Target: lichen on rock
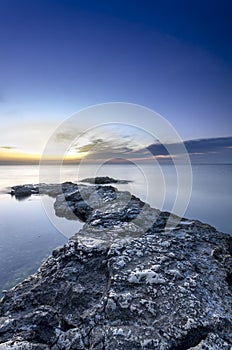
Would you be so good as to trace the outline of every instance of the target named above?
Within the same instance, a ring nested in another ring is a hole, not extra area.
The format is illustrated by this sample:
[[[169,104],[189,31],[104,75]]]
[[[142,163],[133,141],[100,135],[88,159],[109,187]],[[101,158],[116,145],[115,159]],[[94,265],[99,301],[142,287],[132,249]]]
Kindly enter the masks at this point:
[[[121,192],[111,186],[89,186],[66,183],[61,194],[54,185],[50,193],[56,193],[55,209],[58,215],[67,216],[67,208],[85,222],[83,228],[71,238],[65,246],[54,250],[51,257],[44,262],[37,273],[5,293],[0,305],[0,349],[55,350],[93,349],[100,350],[142,349],[165,350],[230,350],[232,345],[232,289],[231,285],[232,249],[232,237],[216,231],[213,227],[193,220],[180,219],[174,230],[166,229],[166,224],[171,214],[152,208],[127,192]],[[44,193],[49,194],[49,187],[44,186]]]

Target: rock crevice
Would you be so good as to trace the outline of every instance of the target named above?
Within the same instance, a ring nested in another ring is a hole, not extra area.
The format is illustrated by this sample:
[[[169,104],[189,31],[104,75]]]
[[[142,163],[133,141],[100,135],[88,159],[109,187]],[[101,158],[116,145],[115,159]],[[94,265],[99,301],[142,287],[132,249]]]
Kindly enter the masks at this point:
[[[93,349],[98,350],[147,349],[158,350],[230,350],[232,345],[232,304],[231,271],[232,261],[231,252],[232,240],[231,236],[216,231],[213,227],[199,222],[180,218],[175,228],[167,230],[166,223],[171,218],[175,223],[176,217],[152,208],[127,192],[121,192],[110,186],[88,186],[65,183],[61,194],[54,185],[49,191],[49,185],[43,187],[49,195],[56,193],[55,207],[59,214],[66,217],[68,209],[73,213],[78,211],[85,197],[85,204],[91,208],[84,217],[85,224],[81,230],[71,238],[66,245],[53,251],[52,255],[41,267],[37,273],[4,294],[0,307],[0,349],[79,350]]]

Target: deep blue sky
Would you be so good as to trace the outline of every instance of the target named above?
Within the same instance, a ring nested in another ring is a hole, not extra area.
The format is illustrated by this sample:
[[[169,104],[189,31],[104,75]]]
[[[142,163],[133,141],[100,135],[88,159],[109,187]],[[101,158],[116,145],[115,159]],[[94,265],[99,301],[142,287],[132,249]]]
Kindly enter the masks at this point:
[[[20,124],[32,128],[34,123],[51,123],[55,124],[84,107],[103,102],[117,101],[132,102],[144,105],[158,112],[170,121],[184,140],[190,139],[228,136],[232,135],[232,41],[232,1],[146,1],[38,0],[0,0],[0,110],[2,129],[4,133],[1,144],[7,145],[7,134],[13,127],[17,128]]]

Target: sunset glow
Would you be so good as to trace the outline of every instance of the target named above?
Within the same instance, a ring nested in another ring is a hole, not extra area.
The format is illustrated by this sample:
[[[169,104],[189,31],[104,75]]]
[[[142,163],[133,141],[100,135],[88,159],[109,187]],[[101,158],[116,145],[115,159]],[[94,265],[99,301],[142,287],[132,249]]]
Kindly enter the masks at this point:
[[[96,3],[72,1],[46,2],[25,1],[23,6],[20,1],[2,2],[0,14],[1,31],[0,100],[1,133],[0,140],[0,164],[26,162],[38,162],[49,139],[59,125],[75,113],[90,106],[112,101],[133,103],[142,105],[161,114],[177,131],[184,141],[200,140],[200,150],[194,148],[195,160],[204,157],[204,162],[231,162],[231,155],[228,150],[231,144],[227,139],[225,147],[221,147],[219,153],[215,153],[221,144],[220,138],[227,138],[231,137],[232,123],[231,112],[232,108],[231,32],[231,23],[230,12],[221,4],[211,3],[210,8],[210,17],[208,5],[201,3],[200,8],[193,2],[189,10],[183,3],[183,14],[174,3],[170,2],[169,11],[155,2],[149,1],[146,6],[138,2],[132,5],[126,2],[109,5],[103,2],[98,12]],[[87,155],[86,151],[98,144],[98,139],[93,137],[79,144],[79,152],[71,152],[65,158],[68,162],[82,159]],[[204,149],[202,140],[214,140],[216,151],[210,145],[210,152]],[[166,154],[156,152],[155,156],[161,159],[168,158]],[[49,159],[61,157],[58,149]],[[86,123],[88,119],[79,119],[80,126]],[[125,141],[133,143],[133,135]],[[109,138],[105,132],[104,139],[107,143]],[[124,125],[125,135],[129,135]],[[61,133],[60,137],[70,137]],[[120,140],[121,130],[117,136]],[[109,141],[108,150],[112,146]]]

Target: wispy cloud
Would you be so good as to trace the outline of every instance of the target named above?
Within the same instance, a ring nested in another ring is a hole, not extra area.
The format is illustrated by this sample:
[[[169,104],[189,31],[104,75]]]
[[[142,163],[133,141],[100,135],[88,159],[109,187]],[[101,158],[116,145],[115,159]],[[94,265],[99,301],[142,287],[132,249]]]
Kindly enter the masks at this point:
[[[7,150],[16,149],[16,147],[14,146],[0,146],[0,149]]]
[[[84,153],[88,152],[89,156],[92,155],[94,158],[94,154],[95,156],[99,156],[100,154],[104,155],[104,157],[121,154],[129,154],[135,152],[136,150],[133,144],[128,144],[128,140],[122,139],[122,140],[115,138],[116,139],[111,138],[103,140],[104,139],[97,139],[93,138],[90,140],[86,142],[88,143],[82,144],[82,140],[80,140],[70,149],[75,149],[77,153]]]
[[[58,132],[55,134],[55,140],[56,142],[71,141],[73,140],[78,136],[75,130],[66,130],[68,131]]]
[[[144,131],[129,125],[123,125],[111,123],[97,126],[94,128],[90,128],[87,126],[81,130],[76,123],[73,122],[73,126],[71,122],[66,129],[59,131],[55,136],[55,141],[58,144],[66,144],[70,143],[70,148],[74,149],[78,152],[103,152],[108,150],[123,151],[121,152],[129,151],[127,152],[135,151],[147,146],[155,141],[154,137]]]
[[[128,137],[114,137],[111,135],[104,138],[96,138],[92,135],[88,135],[88,138],[80,139],[74,145],[72,148],[77,153],[87,153],[88,159],[107,159],[120,158],[120,154],[125,159],[150,161],[153,156],[162,161],[172,161],[172,158],[180,157],[184,154],[184,149],[180,143],[169,143],[161,144],[157,142],[144,147],[140,145],[138,149],[138,145]],[[216,138],[190,140],[183,142],[187,152],[193,162],[217,162],[215,163],[224,162],[232,162],[232,137],[220,137]]]
[[[79,153],[83,153],[88,152],[94,149],[96,149],[97,145],[101,145],[103,142],[103,140],[101,139],[95,139],[97,140],[93,140],[93,141],[82,146],[78,146],[76,147],[76,151]]]

